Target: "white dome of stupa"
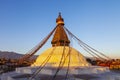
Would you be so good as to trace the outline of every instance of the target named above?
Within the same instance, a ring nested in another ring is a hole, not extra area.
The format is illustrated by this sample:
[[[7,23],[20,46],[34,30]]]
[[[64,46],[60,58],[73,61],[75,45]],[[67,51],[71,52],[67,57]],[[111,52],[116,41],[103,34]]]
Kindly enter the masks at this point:
[[[63,67],[67,67],[68,65],[68,63],[70,63],[69,66],[72,67],[86,66],[90,66],[90,65],[86,60],[84,56],[78,51],[75,49],[71,47],[65,46],[66,47],[62,46],[58,46],[56,47],[52,47],[46,50],[41,54],[39,55],[34,64],[31,65],[34,66],[41,66],[41,64],[47,59],[48,55],[50,58],[46,64],[47,65],[55,67],[58,67],[60,63],[60,62],[62,58],[62,62],[63,64],[64,62]]]

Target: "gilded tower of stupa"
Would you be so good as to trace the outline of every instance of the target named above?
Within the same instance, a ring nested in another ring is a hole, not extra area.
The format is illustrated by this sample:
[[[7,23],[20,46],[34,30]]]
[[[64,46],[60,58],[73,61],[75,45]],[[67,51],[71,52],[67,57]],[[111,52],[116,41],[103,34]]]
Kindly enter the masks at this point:
[[[56,46],[69,46],[70,42],[66,33],[63,27],[64,27],[64,19],[62,18],[60,12],[59,15],[57,19],[56,20],[57,27],[53,38],[52,42],[51,42],[53,47]]]

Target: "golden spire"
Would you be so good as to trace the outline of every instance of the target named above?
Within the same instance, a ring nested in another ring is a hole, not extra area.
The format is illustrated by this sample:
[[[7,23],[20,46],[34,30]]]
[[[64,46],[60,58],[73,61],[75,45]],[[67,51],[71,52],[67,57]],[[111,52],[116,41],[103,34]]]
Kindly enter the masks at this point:
[[[61,15],[60,11],[58,17],[56,20],[57,25],[62,24],[64,25],[64,20],[61,16]]]
[[[69,46],[70,42],[66,33],[64,29],[64,20],[61,15],[61,13],[59,13],[59,15],[57,19],[56,18],[57,27],[55,32],[51,43],[53,47],[56,46]]]

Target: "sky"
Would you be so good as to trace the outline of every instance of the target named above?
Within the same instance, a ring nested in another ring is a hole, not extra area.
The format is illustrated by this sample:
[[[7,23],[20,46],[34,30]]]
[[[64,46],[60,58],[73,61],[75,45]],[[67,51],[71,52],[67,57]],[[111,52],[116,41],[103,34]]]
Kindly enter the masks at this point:
[[[52,29],[56,26],[56,22],[55,22],[59,12],[61,12],[63,19],[64,17],[65,27],[67,28],[75,35],[84,42],[86,43],[97,50],[112,58],[120,58],[120,4],[119,6],[120,0],[58,0],[8,0],[0,0],[0,51],[9,51],[24,54],[30,50],[35,46],[45,37],[49,34]],[[50,45],[51,47],[50,43],[50,39],[47,44],[46,43],[45,48]],[[77,44],[76,43],[75,48],[79,49]]]

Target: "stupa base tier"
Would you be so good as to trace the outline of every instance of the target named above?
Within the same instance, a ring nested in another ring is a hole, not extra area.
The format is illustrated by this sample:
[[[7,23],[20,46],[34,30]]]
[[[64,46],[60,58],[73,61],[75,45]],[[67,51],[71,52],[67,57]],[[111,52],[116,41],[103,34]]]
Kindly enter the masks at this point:
[[[93,66],[89,66],[91,67],[78,67],[70,68],[69,71],[70,74],[89,74],[93,73],[97,74],[98,73],[109,72],[109,68],[107,67]],[[16,68],[16,72],[19,73],[32,74],[36,71],[41,69],[43,67],[23,67],[25,68],[21,67],[23,68]],[[59,68],[53,67],[45,67],[38,73],[40,74],[53,75],[57,72],[55,71]],[[60,69],[60,72],[59,70],[58,75],[65,75],[67,71],[67,68],[63,67],[65,68]]]
[[[68,73],[69,79],[67,80],[88,80],[86,79],[93,80],[112,80],[110,79],[115,80],[120,80],[119,74],[113,73],[108,70],[110,69],[106,67],[92,66],[90,67],[77,67],[71,68],[69,71],[69,75]],[[16,71],[8,73],[5,73],[1,75],[1,80],[29,80],[35,71],[40,69],[42,67],[23,67],[21,68],[16,68]],[[55,75],[56,71],[59,68],[51,67],[45,67],[31,80],[52,80],[53,76]],[[62,68],[58,73],[55,80],[63,80],[65,79],[66,71],[67,73],[67,68]]]

